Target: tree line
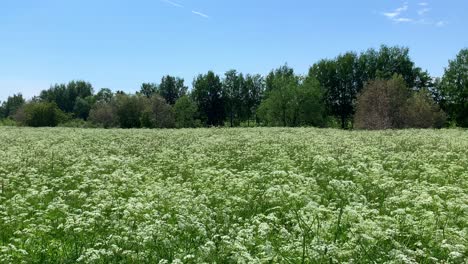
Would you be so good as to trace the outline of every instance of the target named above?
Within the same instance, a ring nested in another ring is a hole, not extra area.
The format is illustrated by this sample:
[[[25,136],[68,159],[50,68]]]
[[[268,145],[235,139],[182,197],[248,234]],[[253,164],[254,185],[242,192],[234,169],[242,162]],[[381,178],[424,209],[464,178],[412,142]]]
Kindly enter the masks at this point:
[[[163,77],[159,83],[143,83],[139,91],[133,94],[103,88],[96,93],[90,83],[83,81],[72,81],[67,84],[55,84],[27,102],[20,93],[10,96],[0,107],[0,117],[4,123],[37,127],[62,125],[66,126],[140,128],[184,128],[222,126],[282,126],[289,127],[306,126],[369,129],[412,128],[437,128],[448,126],[468,127],[468,49],[461,50],[454,60],[450,60],[442,78],[434,78],[415,64],[409,56],[409,48],[382,46],[378,50],[372,49],[360,53],[348,52],[331,59],[323,59],[314,64],[305,76],[296,74],[293,69],[285,65],[273,70],[267,76],[246,74],[231,70],[220,76],[211,71],[195,77],[190,90],[183,79],[168,75]]]

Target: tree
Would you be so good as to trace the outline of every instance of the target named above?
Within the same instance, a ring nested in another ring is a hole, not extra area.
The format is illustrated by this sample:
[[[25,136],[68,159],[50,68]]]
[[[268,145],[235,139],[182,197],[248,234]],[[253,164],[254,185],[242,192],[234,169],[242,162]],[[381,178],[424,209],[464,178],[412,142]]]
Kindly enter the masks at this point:
[[[361,91],[367,82],[375,79],[388,80],[392,78],[395,74],[401,75],[407,86],[415,90],[426,89],[433,85],[432,79],[427,72],[414,66],[414,62],[409,58],[409,49],[402,47],[389,47],[384,45],[378,50],[370,49],[360,54],[349,52],[339,56],[331,60],[322,60],[312,66],[309,72],[309,77],[314,77],[318,80],[325,91],[325,95],[328,113],[340,119],[342,128],[346,128],[349,120],[352,120],[356,107],[356,97]]]
[[[289,75],[278,75],[270,81],[271,88],[267,98],[262,102],[258,111],[264,122],[269,125],[278,126],[300,126],[305,125],[324,126],[324,112],[325,108],[323,102],[323,96],[319,82],[313,78],[307,78],[304,80],[296,76],[287,74]]]
[[[405,106],[403,110],[404,122],[404,126],[407,128],[440,128],[444,126],[446,119],[446,115],[434,101],[431,94],[428,90],[422,89],[422,90],[414,92],[412,96],[408,99]]]
[[[225,73],[225,77],[223,81],[223,94],[225,106],[226,111],[228,115],[230,123],[230,127],[234,127],[234,120],[240,118],[241,113],[242,99],[241,94],[244,88],[244,79],[242,74],[238,75],[236,70],[231,70]]]
[[[297,125],[313,126],[320,127],[325,126],[325,116],[326,116],[324,99],[323,92],[322,88],[317,80],[313,78],[306,78],[299,86],[297,92],[297,104],[298,110]]]
[[[243,121],[247,120],[248,125],[253,115],[255,115],[255,121],[258,121],[256,116],[257,110],[263,98],[265,89],[265,82],[262,76],[257,74],[258,75],[252,75],[248,74],[245,80],[245,84],[241,87],[243,88],[242,95],[242,104],[243,110],[242,108]]]
[[[118,118],[119,122],[121,128],[141,128],[141,116],[144,109],[145,105],[144,97],[128,95],[124,95],[118,94],[115,98],[114,102],[116,109],[116,114]]]
[[[47,126],[50,127],[54,127],[58,125],[63,119],[65,115],[57,106],[55,103],[41,102],[32,102],[27,104],[26,104],[19,110],[16,116],[16,121],[25,125],[35,127],[43,127]]]
[[[363,53],[361,55],[359,59],[362,75],[361,80],[364,85],[367,81],[378,79],[389,80],[396,74],[402,76],[407,86],[411,88],[415,87],[417,78],[416,73],[419,71],[415,68],[414,63],[409,56],[409,48],[395,46],[393,47],[382,45],[378,51],[374,49],[370,49]]]
[[[400,76],[395,75],[392,79],[388,80],[378,79],[379,80],[370,81],[364,88],[357,100],[357,106],[355,118],[355,127],[359,129],[380,129],[403,128],[405,124],[404,117],[404,108],[411,94],[411,90],[407,88],[405,80]]]
[[[110,103],[114,95],[112,91],[108,88],[102,88],[95,96],[95,101],[98,102],[103,102]]]
[[[158,87],[157,84],[153,83],[143,83],[141,86],[139,94],[140,94],[148,98],[149,98],[158,91]]]
[[[172,107],[165,101],[165,99],[158,95],[153,95],[150,99],[146,100],[144,110],[142,111],[141,122],[141,126],[149,128],[171,128],[175,127],[175,123],[174,114]]]
[[[92,108],[90,111],[89,117],[89,121],[97,125],[99,125],[105,128],[109,128],[118,126],[119,122],[116,111],[116,109],[112,103],[103,101],[98,101]]]
[[[224,100],[222,96],[222,84],[218,75],[215,75],[211,70],[205,75],[200,75],[194,80],[193,85],[193,90],[192,95],[195,102],[200,113],[200,116],[205,124],[205,125],[210,126],[219,126],[223,125],[225,118]]]
[[[80,97],[77,98],[75,102],[74,110],[74,114],[76,118],[81,118],[79,119],[87,120],[88,119],[92,104],[93,104],[93,97],[90,96],[84,99]]]
[[[14,96],[9,96],[6,101],[1,104],[0,109],[0,119],[5,118],[12,117],[21,106],[25,104],[25,100],[22,95],[21,93],[17,94],[12,95]]]
[[[39,97],[42,101],[49,102],[55,102],[59,108],[63,111],[67,113],[73,113],[77,98],[86,98],[93,95],[93,88],[91,84],[87,82],[83,81],[72,81],[67,84],[56,84],[52,86],[47,90],[42,91]]]
[[[278,86],[278,79],[283,79],[288,80],[294,77],[295,76],[294,71],[293,69],[289,67],[285,64],[277,69],[272,71],[267,75],[265,83],[266,83],[266,92],[267,94]]]
[[[293,126],[294,124],[295,115],[293,104],[295,104],[295,91],[299,83],[299,78],[295,75],[293,70],[289,68],[285,65],[275,70],[271,71],[267,78],[267,86],[266,99],[261,104],[258,111],[259,116],[263,119],[263,121],[270,125],[277,126]]]
[[[441,104],[450,116],[450,120],[455,121],[459,126],[468,127],[468,49],[463,49],[458,54],[454,60],[449,61],[449,64],[445,71],[444,75],[441,82],[440,89],[442,99]]]
[[[197,106],[189,96],[181,96],[176,102],[174,106],[175,122],[177,128],[193,128],[199,126],[199,120],[196,119],[197,111]]]
[[[181,97],[185,95],[188,89],[189,88],[184,85],[184,79],[167,75],[162,78],[161,83],[158,90],[159,95],[160,95],[165,99],[168,104],[173,105],[174,105],[177,100]]]

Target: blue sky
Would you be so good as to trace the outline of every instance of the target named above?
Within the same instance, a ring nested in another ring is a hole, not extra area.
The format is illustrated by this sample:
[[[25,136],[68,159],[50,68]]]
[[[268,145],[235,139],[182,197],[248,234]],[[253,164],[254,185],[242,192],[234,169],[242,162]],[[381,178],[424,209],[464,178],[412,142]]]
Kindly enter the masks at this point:
[[[286,62],[299,73],[306,73],[312,64],[322,58],[330,58],[347,51],[362,51],[372,47],[377,48],[382,44],[407,46],[415,63],[435,76],[440,76],[449,59],[453,58],[460,49],[468,46],[468,15],[468,0],[435,1],[425,0],[412,1],[384,0],[324,1],[302,0],[59,0],[0,0],[0,100],[4,100],[9,95],[20,92],[29,98],[52,84],[77,79],[89,80],[97,90],[104,87],[131,92],[136,91],[142,82],[159,82],[162,75],[169,74],[183,77],[190,86],[194,76],[212,70],[220,74],[233,68],[242,72],[264,74]]]

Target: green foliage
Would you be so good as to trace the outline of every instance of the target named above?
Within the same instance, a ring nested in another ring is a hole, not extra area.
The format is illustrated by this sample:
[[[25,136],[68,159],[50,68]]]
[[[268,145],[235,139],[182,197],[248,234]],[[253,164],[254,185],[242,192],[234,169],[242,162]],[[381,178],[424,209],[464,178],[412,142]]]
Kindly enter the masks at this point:
[[[176,102],[174,106],[175,122],[177,128],[192,128],[201,126],[200,121],[196,119],[197,112],[198,112],[196,104],[193,101],[189,96],[181,96]]]
[[[345,53],[332,60],[322,60],[312,66],[309,72],[309,77],[315,77],[320,83],[325,90],[326,105],[330,114],[340,119],[342,128],[348,127],[347,125],[352,118],[356,109],[355,103],[357,95],[359,94],[367,82],[377,79],[387,80],[392,78],[396,74],[402,76],[407,86],[417,90],[432,86],[431,78],[428,73],[414,66],[414,62],[409,58],[409,49],[401,47],[390,47],[383,45],[379,50],[371,49],[358,55],[352,52]]]
[[[179,98],[187,94],[188,87],[184,85],[184,79],[167,75],[162,78],[161,83],[158,88],[158,94],[164,98],[168,104],[173,105],[174,105]]]
[[[73,111],[76,118],[87,120],[88,119],[91,108],[94,103],[94,98],[91,96],[88,97],[84,99],[80,97],[76,99],[75,105]]]
[[[175,123],[174,112],[171,106],[167,103],[165,99],[158,95],[154,95],[147,100],[142,100],[145,106],[142,112],[141,117],[141,123],[142,127],[151,128],[175,128]]]
[[[309,125],[320,126],[324,126],[324,116],[323,95],[320,85],[317,80],[313,78],[309,78],[302,80],[292,72],[288,70],[285,66],[275,71],[272,71],[269,76],[269,90],[266,95],[266,99],[262,102],[258,110],[259,117],[266,125],[273,126],[305,126]]]
[[[216,75],[210,70],[206,75],[200,75],[194,80],[193,85],[192,97],[197,105],[201,119],[206,126],[223,126],[226,115],[224,106],[225,102],[222,94],[223,90],[222,88],[222,84],[218,75]]]
[[[444,109],[449,115],[451,120],[456,122],[459,126],[468,127],[468,49],[462,49],[454,60],[449,61],[449,66],[445,70],[440,87],[442,98],[441,103]]]
[[[242,74],[238,74],[236,70],[231,70],[225,73],[225,77],[223,81],[223,96],[224,100],[225,108],[228,118],[230,126],[233,127],[234,123],[239,124],[241,120],[242,116],[242,107],[244,103],[242,93],[246,91],[245,86],[245,82],[244,78]]]
[[[121,128],[138,128],[142,127],[141,118],[142,114],[145,109],[145,97],[124,95],[118,94],[115,98],[114,104],[116,108],[116,113]]]
[[[141,86],[139,94],[140,94],[148,98],[149,98],[154,95],[153,94],[157,93],[158,89],[158,88],[157,84],[153,83],[143,83]]]
[[[18,126],[18,124],[15,120],[8,118],[3,118],[5,119],[0,119],[0,127],[3,126]]]
[[[97,102],[103,102],[108,103],[112,100],[114,95],[112,91],[108,88],[103,88],[95,95],[95,99],[93,99]]]
[[[435,102],[432,97],[430,92],[423,89],[419,91],[414,93],[407,101],[403,111],[404,119],[404,123],[406,128],[441,128],[445,125],[446,121],[446,115]]]
[[[18,122],[22,123],[24,125],[34,127],[53,127],[57,126],[60,122],[65,122],[69,117],[59,109],[55,103],[41,102],[31,102],[24,105],[18,112],[15,116]]]
[[[89,97],[93,95],[93,88],[91,84],[87,82],[83,81],[72,81],[67,84],[57,84],[51,87],[50,89],[42,91],[39,97],[42,101],[55,103],[61,110],[67,113],[73,113],[78,98],[85,98]]]
[[[346,131],[326,129],[296,128],[204,129],[158,130],[115,130],[52,128],[37,129],[1,127],[0,192],[0,263],[456,263],[465,263],[468,258],[468,213],[468,176],[464,162],[468,159],[468,130]]]
[[[0,107],[0,119],[6,118],[13,117],[18,109],[23,105],[25,104],[25,100],[22,95],[22,94],[18,93],[20,94],[14,94],[13,96],[9,96],[6,101],[1,104]]]
[[[255,123],[257,123],[258,119],[256,115],[258,109],[263,99],[265,91],[265,83],[264,78],[260,75],[253,75],[247,74],[245,79],[245,83],[243,87],[242,98],[242,119],[244,122],[247,121],[247,126],[250,126],[250,121],[254,116]]]

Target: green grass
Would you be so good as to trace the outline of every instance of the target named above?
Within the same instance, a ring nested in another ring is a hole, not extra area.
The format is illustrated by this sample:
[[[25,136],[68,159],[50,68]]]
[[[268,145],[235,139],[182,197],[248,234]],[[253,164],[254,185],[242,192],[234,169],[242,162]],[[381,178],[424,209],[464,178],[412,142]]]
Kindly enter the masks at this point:
[[[468,256],[468,130],[415,130],[376,132],[305,129],[264,128],[171,130],[103,130],[59,128],[40,129],[0,127],[0,263],[204,263],[467,263]]]

